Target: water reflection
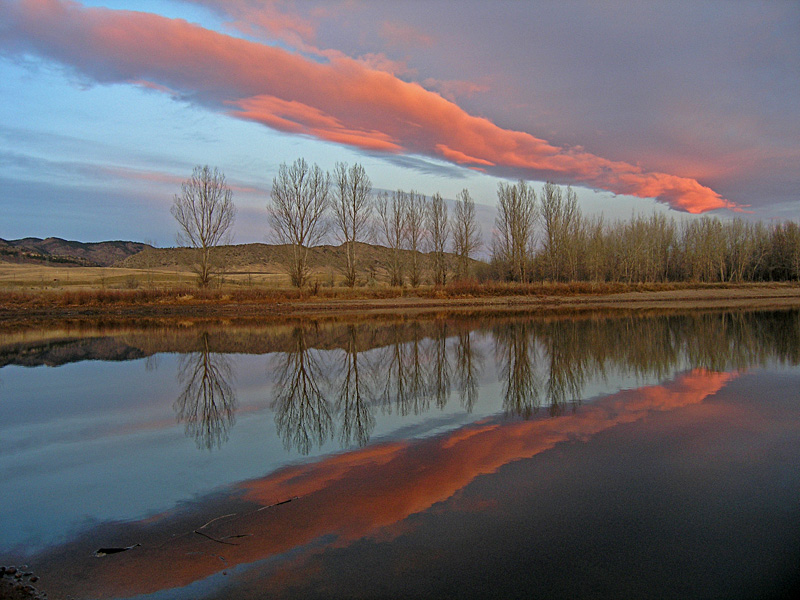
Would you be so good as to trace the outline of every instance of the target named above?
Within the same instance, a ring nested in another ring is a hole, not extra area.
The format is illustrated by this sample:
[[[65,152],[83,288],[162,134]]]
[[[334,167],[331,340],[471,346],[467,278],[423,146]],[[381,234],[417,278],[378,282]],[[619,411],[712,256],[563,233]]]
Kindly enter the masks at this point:
[[[503,404],[506,412],[528,417],[539,408],[540,400],[539,388],[540,384],[533,366],[534,360],[532,353],[533,340],[532,324],[528,322],[520,322],[496,327],[494,332],[496,360],[501,364],[500,371],[503,388]]]
[[[200,351],[182,355],[179,360],[178,379],[183,389],[173,405],[178,420],[185,423],[187,436],[194,438],[199,448],[211,449],[220,447],[228,438],[228,431],[234,425],[237,400],[231,383],[234,378],[233,369],[230,359],[223,354],[210,351],[208,331],[199,335]],[[153,368],[153,364],[148,364],[147,368]]]
[[[303,454],[307,454],[315,444],[320,445],[324,444],[334,429],[331,405],[321,387],[327,382],[319,350],[309,348],[306,339],[306,330],[302,327],[295,327],[291,333],[292,349],[276,356],[272,361],[277,373],[276,383],[273,387],[273,398],[271,406],[275,412],[275,423],[287,449],[293,448]]]
[[[451,368],[447,343],[448,333],[447,322],[437,323],[432,340],[429,346],[430,356],[428,363],[430,367],[428,379],[428,385],[439,409],[444,409],[448,402],[451,391]]]
[[[605,380],[610,372],[651,379],[667,378],[684,365],[712,370],[743,369],[775,357],[793,363],[797,361],[800,324],[797,312],[782,312],[763,317],[748,313],[727,313],[680,317],[565,319],[544,320],[494,319],[477,329],[474,323],[444,320],[379,325],[367,330],[349,324],[338,327],[336,358],[307,342],[309,337],[321,338],[315,326],[295,326],[290,334],[291,344],[274,359],[280,373],[274,392],[275,419],[286,446],[303,454],[335,437],[343,447],[367,444],[375,426],[376,409],[404,416],[445,409],[455,388],[464,411],[471,412],[479,398],[479,382],[485,373],[485,359],[474,338],[488,335],[494,342],[495,367],[502,389],[502,400],[506,415],[530,418],[544,406],[552,417],[577,407],[590,381]]]
[[[582,410],[562,417],[519,420],[489,419],[449,432],[419,440],[389,441],[344,453],[331,455],[306,464],[289,465],[264,477],[244,482],[231,492],[230,499],[212,497],[189,513],[177,512],[136,523],[121,523],[115,538],[140,541],[141,547],[112,561],[98,562],[82,546],[92,542],[79,541],[40,559],[43,572],[66,555],[75,564],[65,577],[64,590],[72,592],[79,590],[94,597],[124,597],[183,586],[238,564],[245,564],[283,555],[306,577],[314,574],[303,570],[298,558],[313,559],[319,545],[342,549],[356,540],[375,535],[378,540],[391,539],[414,528],[396,526],[410,516],[420,514],[449,499],[458,507],[457,493],[480,476],[495,473],[504,465],[537,456],[568,440],[587,440],[618,425],[644,421],[654,413],[666,413],[696,406],[717,393],[735,377],[731,374],[697,370],[681,374],[664,384],[620,392]],[[280,589],[286,582],[267,565],[260,591]],[[207,538],[189,534],[203,522]],[[465,505],[461,510],[462,519],[472,511]],[[247,586],[249,578],[244,572],[240,584]],[[297,499],[289,503],[275,505],[285,499]],[[226,545],[213,540],[232,540]]]
[[[443,319],[425,322],[396,323],[370,328],[341,325],[327,338],[335,341],[335,351],[323,350],[307,341],[312,338],[324,348],[317,325],[297,325],[291,329],[290,342],[273,360],[279,374],[271,406],[276,410],[275,420],[286,447],[303,454],[336,438],[342,447],[366,445],[376,424],[376,410],[401,416],[418,415],[446,408],[455,388],[464,411],[471,412],[479,398],[480,381],[486,374],[485,361],[475,337],[489,337],[494,343],[495,368],[502,392],[502,404],[507,416],[530,418],[544,408],[553,417],[575,409],[583,400],[587,386],[593,381],[604,380],[612,373],[652,380],[670,377],[676,370],[690,366],[719,371],[746,368],[776,355],[782,360],[798,360],[798,314],[789,312],[757,317],[749,313],[722,313],[684,317],[553,319],[493,319],[476,328],[474,323]]]
[[[343,448],[352,445],[364,446],[369,440],[376,423],[374,401],[373,383],[376,374],[373,366],[363,357],[359,366],[359,342],[355,326],[348,325],[346,345],[339,364],[340,381],[336,395],[335,411],[340,417],[340,427],[339,440]]]
[[[459,397],[463,408],[468,412],[472,412],[478,397],[479,377],[483,367],[484,358],[481,352],[475,348],[472,342],[472,336],[468,330],[459,329],[457,333],[457,343],[455,349],[455,375],[458,385]]]
[[[172,487],[175,472],[184,472],[185,442],[177,433],[178,452],[164,452],[177,437],[161,423],[174,423],[168,402],[155,417],[130,424],[148,435],[116,437],[125,443],[100,446],[132,460],[113,463],[113,476],[80,470],[75,487],[125,490],[119,513],[102,517],[70,484],[62,464],[85,464],[80,453],[46,464],[16,462],[42,452],[37,448],[7,460],[15,488],[6,498],[57,498],[81,506],[80,519],[71,519],[65,533],[24,559],[68,595],[101,598],[159,592],[172,598],[171,589],[202,582],[182,597],[203,597],[215,585],[237,597],[301,597],[334,589],[332,581],[368,563],[400,575],[390,585],[419,580],[418,564],[456,574],[466,564],[495,584],[506,565],[481,570],[481,560],[442,561],[416,551],[449,541],[439,527],[472,522],[478,534],[453,543],[453,554],[477,547],[487,556],[520,550],[520,569],[534,568],[530,590],[546,565],[566,563],[529,560],[531,535],[580,554],[578,565],[587,565],[618,539],[604,528],[597,545],[586,546],[592,515],[631,534],[624,540],[637,550],[642,539],[647,511],[625,514],[627,500],[638,498],[650,510],[658,497],[678,498],[674,510],[653,510],[650,531],[691,534],[716,511],[754,509],[718,526],[717,534],[773,521],[774,514],[792,515],[792,504],[775,504],[771,513],[745,495],[728,502],[715,485],[732,480],[737,494],[748,474],[754,487],[771,484],[762,498],[790,497],[800,486],[784,465],[795,463],[798,425],[796,369],[777,373],[774,363],[800,363],[800,312],[773,313],[725,313],[637,318],[531,319],[497,318],[476,322],[444,318],[410,322],[281,325],[277,327],[170,329],[163,335],[132,331],[108,341],[59,342],[59,359],[85,360],[89,346],[117,356],[161,357],[171,370],[147,373],[174,382],[170,352],[179,354],[175,413],[201,448],[220,448],[232,430],[238,401],[254,418],[241,418],[237,427],[247,433],[211,459],[200,457],[207,475],[247,463],[251,470],[205,488],[191,488],[129,509],[127,489],[155,489],[152,474],[162,468]],[[351,448],[305,460],[283,456],[279,440],[265,473],[263,441],[272,419],[285,448],[304,454],[328,442]],[[703,528],[690,553],[662,553],[667,557],[724,552],[737,544],[706,545],[713,537]],[[100,545],[130,546],[142,544],[107,561],[92,554]],[[641,456],[642,464],[624,473],[610,449],[616,440],[620,457]],[[497,525],[510,534],[484,552],[485,533]],[[393,430],[383,427],[388,415],[423,415]],[[376,552],[340,567],[334,560],[345,552]],[[116,373],[141,378],[143,365],[115,365]],[[27,514],[27,503],[5,502],[6,514]],[[458,418],[425,419],[425,413],[446,409]],[[72,374],[99,373],[100,363],[84,365]],[[562,458],[571,453],[586,463],[581,471]],[[41,485],[58,467],[60,480],[52,487]],[[516,526],[521,516],[538,520],[526,530]],[[13,369],[9,378],[24,382],[24,369]],[[741,372],[758,364],[768,368],[743,377]],[[659,447],[655,456],[629,450]],[[100,413],[113,405],[99,402],[90,408]],[[269,405],[273,412],[260,420],[258,410]],[[643,475],[664,476],[655,487]],[[418,530],[420,543],[403,546]],[[41,358],[29,352],[23,360],[34,364]],[[143,451],[161,440],[165,442],[149,455]],[[563,517],[576,506],[582,518]],[[90,442],[85,455],[101,455]],[[596,382],[605,378],[612,384],[600,390]],[[672,520],[689,528],[664,528]],[[374,576],[365,585],[392,579]],[[236,393],[234,366],[242,385]],[[58,438],[58,453],[69,447]],[[710,471],[719,462],[729,470]],[[550,505],[536,503],[552,494]],[[352,598],[352,586],[339,595]],[[98,502],[114,503],[109,494]],[[157,358],[143,366],[155,369]]]
[[[431,393],[429,374],[425,371],[428,364],[423,346],[424,335],[420,323],[413,323],[409,326],[394,325],[390,328],[389,343],[382,351],[377,365],[385,380],[380,397],[382,406],[385,411],[405,416],[412,414],[417,415],[426,412],[430,409]]]
[[[88,360],[121,361],[144,358],[147,371],[156,370],[164,353],[179,352],[178,379],[182,388],[173,409],[199,447],[211,449],[223,446],[235,421],[237,401],[233,377],[234,354],[271,354],[263,382],[271,386],[268,402],[274,412],[274,423],[286,449],[304,455],[332,441],[344,448],[368,444],[380,415],[419,416],[432,411],[452,410],[454,392],[463,411],[470,414],[481,399],[481,381],[497,381],[501,404],[507,416],[529,418],[543,410],[554,416],[573,410],[584,400],[590,386],[608,378],[633,377],[644,381],[663,380],[682,368],[703,368],[714,371],[739,370],[774,360],[796,364],[800,358],[800,314],[796,310],[765,313],[736,312],[644,317],[526,318],[507,317],[470,320],[451,318],[369,323],[318,323],[313,321],[286,325],[208,326],[199,334],[191,328],[166,327],[161,330],[126,329],[120,335],[105,329],[72,337],[62,330],[50,338],[43,334],[0,344],[0,365],[59,365]]]

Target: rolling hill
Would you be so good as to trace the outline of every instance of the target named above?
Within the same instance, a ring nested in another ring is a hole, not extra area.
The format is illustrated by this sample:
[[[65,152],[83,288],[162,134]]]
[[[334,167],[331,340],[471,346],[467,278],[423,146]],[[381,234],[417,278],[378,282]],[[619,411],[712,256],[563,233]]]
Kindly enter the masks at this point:
[[[46,239],[28,238],[16,240],[0,240],[0,261],[41,266],[64,267],[112,267],[150,271],[160,271],[183,270],[195,263],[197,250],[186,248],[157,248],[144,243],[125,241],[111,241],[92,243],[77,242],[51,237]],[[222,271],[231,274],[284,274],[283,258],[288,247],[261,243],[220,246],[215,250],[213,262],[222,266]],[[377,245],[357,243],[358,269],[362,280],[385,280],[387,265],[391,263],[392,251],[388,248]],[[309,249],[309,267],[318,273],[333,278],[333,274],[344,269],[347,260],[344,246],[322,245]],[[419,259],[422,270],[428,271],[431,263],[427,254],[419,253]],[[403,249],[403,261],[409,264],[412,252]],[[451,265],[455,265],[455,257],[451,255]]]
[[[152,247],[144,243],[125,241],[109,241],[90,243],[64,240],[59,238],[51,237],[44,239],[30,237],[16,240],[0,240],[0,260],[11,262],[29,264],[52,264],[60,266],[110,266],[144,250]]]

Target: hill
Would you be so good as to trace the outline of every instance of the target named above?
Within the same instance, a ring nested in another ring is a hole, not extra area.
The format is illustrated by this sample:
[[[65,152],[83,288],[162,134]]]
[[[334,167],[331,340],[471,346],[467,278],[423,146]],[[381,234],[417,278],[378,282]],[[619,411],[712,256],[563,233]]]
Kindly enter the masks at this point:
[[[26,238],[15,240],[0,240],[0,259],[9,262],[32,264],[56,264],[60,266],[110,266],[152,246],[143,243],[126,241],[109,241],[90,243],[64,240],[59,238],[50,237],[45,239],[33,238]]]
[[[223,246],[217,248],[215,261],[224,266],[227,272],[284,272],[281,266],[287,246],[252,243],[246,244]],[[191,263],[194,250],[186,248],[150,248],[117,262],[114,266],[134,269],[173,268]],[[360,273],[375,275],[382,272],[391,259],[391,250],[383,246],[363,243],[357,243],[357,257]],[[321,245],[309,249],[309,266],[314,270],[343,269],[346,264],[345,246]],[[402,250],[403,257],[407,262],[412,252],[407,250]],[[422,263],[426,262],[428,255],[421,253]],[[450,255],[453,262],[455,257]]]
[[[157,272],[183,272],[196,262],[197,250],[186,248],[156,248],[148,244],[126,241],[110,241],[90,243],[71,241],[51,237],[46,239],[28,238],[13,240],[0,240],[0,262],[13,263],[42,267],[109,267]],[[284,257],[289,247],[262,243],[252,243],[217,247],[212,262],[222,266],[221,270],[229,275],[268,277],[275,275],[284,276]],[[387,266],[392,262],[392,251],[385,246],[357,243],[357,254],[359,278],[363,282],[387,280]],[[344,269],[347,261],[344,245],[322,245],[309,249],[309,266],[321,281],[334,281]],[[423,271],[423,281],[428,280],[432,262],[428,254],[419,253],[419,264]],[[412,251],[403,250],[401,260],[406,264],[411,263]],[[39,272],[34,279],[49,281],[50,276]],[[449,254],[451,267],[455,266],[455,257]],[[12,279],[20,277],[18,273],[12,273]],[[54,276],[59,280],[68,275]],[[84,278],[91,277],[88,273],[83,273]],[[103,273],[106,280],[111,275]]]
[[[215,250],[216,261],[224,265],[227,271],[258,270],[274,270],[269,267],[278,267],[282,262],[286,246],[257,243],[221,246]],[[169,268],[192,263],[192,255],[197,251],[187,248],[149,248],[120,261],[114,266],[129,268]],[[322,245],[310,249],[309,254],[310,267],[315,268],[331,267],[336,268],[343,266],[346,260],[343,246]],[[363,266],[379,262],[388,255],[388,249],[382,247],[358,243],[358,259]]]

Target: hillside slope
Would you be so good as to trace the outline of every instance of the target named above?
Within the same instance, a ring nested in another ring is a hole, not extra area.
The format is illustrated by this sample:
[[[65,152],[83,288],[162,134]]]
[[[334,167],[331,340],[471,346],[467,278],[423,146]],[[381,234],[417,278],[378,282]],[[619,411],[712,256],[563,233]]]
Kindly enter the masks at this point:
[[[53,237],[44,239],[34,238],[26,238],[15,240],[0,240],[0,259],[9,262],[38,264],[49,263],[65,266],[73,265],[80,266],[109,266],[141,251],[152,247],[143,243],[127,241],[109,241],[89,243],[65,240]]]
[[[287,246],[252,243],[238,245],[222,246],[217,249],[215,260],[224,265],[227,271],[260,271],[279,272]],[[146,269],[151,268],[167,268],[189,264],[192,260],[192,253],[197,251],[185,248],[148,248],[139,253],[131,256],[115,264],[118,267]],[[309,249],[309,264],[312,269],[342,269],[346,263],[345,246],[322,245]],[[381,270],[391,259],[391,249],[382,246],[363,243],[357,243],[357,258],[359,269],[362,273]],[[412,255],[411,251],[406,250],[402,251],[405,261]],[[428,255],[420,254],[423,264],[427,259]]]

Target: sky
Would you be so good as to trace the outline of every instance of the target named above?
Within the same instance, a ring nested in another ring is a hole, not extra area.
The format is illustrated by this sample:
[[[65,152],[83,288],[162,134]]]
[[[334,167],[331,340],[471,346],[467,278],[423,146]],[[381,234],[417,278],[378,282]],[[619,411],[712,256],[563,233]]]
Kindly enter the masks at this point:
[[[478,204],[485,236],[491,229],[498,183],[526,179],[538,190],[546,180],[575,187],[583,213],[615,219],[662,211],[681,219],[702,215],[770,221],[800,218],[800,1],[786,1],[550,2],[443,0],[414,1],[166,0],[0,0],[0,239],[54,236],[85,241],[127,239],[172,246],[177,227],[168,208],[195,165],[216,166],[226,174],[238,211],[233,238],[239,243],[268,241],[267,201],[278,166],[301,157],[330,171],[337,162],[362,163],[377,190],[411,189],[452,199],[466,187]]]

